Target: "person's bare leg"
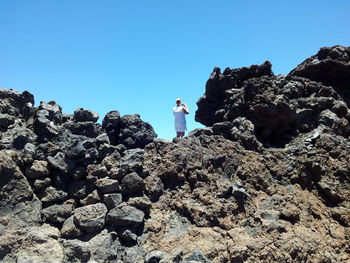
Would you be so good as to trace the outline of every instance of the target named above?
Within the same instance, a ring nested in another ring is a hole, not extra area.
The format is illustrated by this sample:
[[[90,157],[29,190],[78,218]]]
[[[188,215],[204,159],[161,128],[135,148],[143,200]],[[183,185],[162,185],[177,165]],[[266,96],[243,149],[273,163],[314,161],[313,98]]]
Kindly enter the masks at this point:
[[[184,132],[180,132],[180,138],[183,138],[184,136]]]
[[[181,134],[181,132],[176,132],[176,137],[179,138],[180,138]]]

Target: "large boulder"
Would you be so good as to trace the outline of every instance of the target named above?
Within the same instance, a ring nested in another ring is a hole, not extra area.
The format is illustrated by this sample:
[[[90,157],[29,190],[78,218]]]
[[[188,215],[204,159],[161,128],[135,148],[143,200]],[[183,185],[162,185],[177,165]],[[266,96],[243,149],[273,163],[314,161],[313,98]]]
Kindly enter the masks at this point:
[[[350,92],[349,88],[350,82],[350,48],[341,46],[337,46],[329,47],[324,47],[319,50],[317,54],[305,60],[289,73],[290,76],[297,76],[307,78],[315,81],[320,82],[326,85],[330,85],[338,88],[341,93],[345,96],[348,103],[350,102]]]
[[[222,74],[220,68],[216,67],[213,70],[206,84],[205,93],[197,102],[198,108],[195,114],[195,120],[207,126],[212,126],[216,122],[224,121],[223,120],[224,101],[226,96],[226,91],[230,89],[239,89],[242,82],[246,80],[251,78],[255,78],[263,76],[270,76],[273,74],[271,68],[272,66],[270,62],[267,61],[261,65],[253,65],[250,67],[246,67],[235,69],[226,68]]]
[[[122,194],[129,194],[140,193],[144,190],[145,186],[145,184],[143,180],[137,173],[133,172],[129,174],[128,174],[122,179],[121,186],[121,190]]]
[[[119,142],[125,145],[128,149],[139,148],[143,148],[149,143],[153,141],[157,136],[150,124],[141,120],[140,115],[136,114],[132,114],[130,115],[124,115],[121,119],[121,125],[120,129]]]

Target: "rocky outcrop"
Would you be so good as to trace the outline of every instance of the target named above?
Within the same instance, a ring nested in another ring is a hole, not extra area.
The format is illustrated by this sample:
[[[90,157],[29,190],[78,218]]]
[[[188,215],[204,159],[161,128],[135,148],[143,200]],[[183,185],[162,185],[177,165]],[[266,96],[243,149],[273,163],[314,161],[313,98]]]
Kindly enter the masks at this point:
[[[349,64],[347,57],[349,48],[338,47],[324,48],[315,56],[304,62],[286,76],[274,76],[269,62],[247,68],[221,70],[216,67],[207,83],[204,96],[199,99],[196,119],[208,127],[192,131],[186,138],[169,141],[158,139],[150,125],[142,121],[139,115],[121,115],[116,111],[111,111],[97,124],[98,114],[81,108],[72,115],[64,114],[56,102],[41,102],[39,107],[33,107],[34,101],[32,95],[0,89],[1,104],[0,119],[0,261],[5,263],[28,262],[150,263],[191,262],[348,262],[350,258],[350,155],[349,126],[350,116],[345,75],[322,75],[320,70],[338,63],[345,72]],[[318,63],[328,66],[313,67]]]
[[[260,142],[266,145],[283,146],[301,133],[310,132],[322,124],[328,127],[340,135],[345,137],[349,136],[349,121],[350,117],[348,113],[349,94],[349,49],[339,46],[331,48],[322,48],[317,55],[308,59],[286,76],[274,76],[271,71],[271,64],[267,62],[259,66],[231,70],[227,68],[222,74],[219,68],[215,68],[206,85],[206,92],[197,102],[196,120],[213,128],[214,134],[220,134],[230,139],[243,141],[247,148],[258,149],[258,142],[253,142],[252,136],[257,138]],[[254,128],[245,134],[238,130],[240,126],[251,126]],[[240,120],[237,126],[237,118],[245,118]]]

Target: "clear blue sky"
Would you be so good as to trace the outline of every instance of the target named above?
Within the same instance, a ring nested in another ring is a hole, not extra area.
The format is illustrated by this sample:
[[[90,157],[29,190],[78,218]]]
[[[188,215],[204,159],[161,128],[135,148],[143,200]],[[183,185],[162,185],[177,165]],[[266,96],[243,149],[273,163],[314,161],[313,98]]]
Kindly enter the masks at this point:
[[[321,46],[350,45],[350,0],[298,0],[288,1],[276,0],[226,1],[190,0],[136,0],[132,1],[102,0],[0,0],[0,88],[9,88],[21,91],[27,90],[35,95],[37,105],[40,101],[56,100],[66,113],[73,113],[74,109],[82,107],[96,111],[103,117],[109,110],[118,110],[123,114],[139,113],[144,120],[150,122],[160,137],[169,139],[174,136],[172,109],[178,96],[189,106],[191,113],[187,117],[189,131],[202,125],[194,121],[197,100],[204,92],[206,81],[214,66],[236,68],[271,60],[275,74],[285,74],[306,58],[316,53]]]

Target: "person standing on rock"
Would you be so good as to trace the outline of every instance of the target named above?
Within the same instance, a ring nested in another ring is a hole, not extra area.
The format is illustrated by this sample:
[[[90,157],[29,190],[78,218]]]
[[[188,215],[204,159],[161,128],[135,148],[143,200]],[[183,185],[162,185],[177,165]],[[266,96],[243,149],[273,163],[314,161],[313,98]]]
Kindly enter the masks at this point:
[[[180,98],[177,98],[176,101],[176,105],[173,109],[173,113],[175,118],[175,123],[176,137],[181,138],[185,135],[185,131],[187,130],[186,125],[186,121],[185,114],[189,114],[189,111],[187,105],[182,103]]]

